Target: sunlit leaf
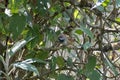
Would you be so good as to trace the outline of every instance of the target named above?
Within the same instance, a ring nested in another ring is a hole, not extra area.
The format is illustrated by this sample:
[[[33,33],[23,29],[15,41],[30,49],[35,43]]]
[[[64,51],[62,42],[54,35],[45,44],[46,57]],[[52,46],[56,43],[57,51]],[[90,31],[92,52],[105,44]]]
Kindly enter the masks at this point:
[[[76,29],[75,32],[76,33],[80,35],[84,33],[79,29]]]
[[[76,9],[74,12],[74,18],[77,19],[75,18],[80,19],[79,11]]]
[[[88,78],[86,78],[86,80],[91,80]]]
[[[120,22],[120,18],[116,18],[115,21]]]
[[[102,4],[102,6],[107,7],[109,5],[110,1],[111,0],[105,0]]]
[[[11,0],[9,1],[10,5],[9,7],[10,7],[12,13],[18,13],[20,8],[21,5],[22,7],[23,0]]]
[[[26,62],[18,62],[13,64],[15,67],[18,67],[24,70],[31,71],[35,73],[37,73],[35,74],[39,76],[39,73],[36,67]]]

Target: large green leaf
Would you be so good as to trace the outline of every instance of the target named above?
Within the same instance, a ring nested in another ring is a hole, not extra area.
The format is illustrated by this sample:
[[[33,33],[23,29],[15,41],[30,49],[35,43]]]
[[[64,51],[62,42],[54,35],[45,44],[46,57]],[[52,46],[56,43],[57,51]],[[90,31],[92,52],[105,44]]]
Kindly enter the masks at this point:
[[[80,13],[79,15],[79,10],[75,9],[74,12],[74,18],[76,19],[80,19],[81,17]]]
[[[17,14],[14,14],[11,18],[10,20],[9,29],[12,34],[13,38],[16,39],[21,33],[24,29],[26,24],[26,20],[25,16]]]
[[[99,72],[95,70],[89,71],[85,71],[85,73],[83,69],[79,69],[78,72],[79,75],[84,74],[88,79],[85,80],[101,80],[101,77]]]
[[[87,73],[88,73],[94,70],[94,69],[96,65],[96,57],[94,56],[88,56],[88,62],[85,66]]]
[[[81,74],[87,75],[85,76],[87,77],[91,80],[100,80],[100,74],[94,69],[96,65],[96,57],[94,56],[88,56],[88,62],[85,66],[85,69],[81,70],[80,68],[78,73]]]
[[[39,75],[39,73],[36,67],[26,62],[16,62],[18,63],[14,63],[13,66],[18,67],[24,70],[31,71],[35,73],[37,74],[35,75]]]

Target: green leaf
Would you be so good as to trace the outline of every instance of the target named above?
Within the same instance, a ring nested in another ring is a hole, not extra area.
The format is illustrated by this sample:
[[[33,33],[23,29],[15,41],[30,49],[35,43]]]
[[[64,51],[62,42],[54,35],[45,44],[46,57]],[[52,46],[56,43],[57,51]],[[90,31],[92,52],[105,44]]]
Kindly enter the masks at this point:
[[[64,59],[62,56],[58,56],[56,59],[58,67],[59,66],[60,67],[64,67],[65,64]]]
[[[13,66],[18,67],[24,70],[31,71],[35,73],[37,73],[35,74],[39,76],[39,73],[36,67],[26,62],[16,62],[18,63],[14,63]]]
[[[35,35],[35,38],[31,41],[29,42],[27,46],[29,49],[32,49],[37,46],[35,45],[38,44],[43,40],[43,35],[39,33],[39,27],[41,27],[37,24],[36,24],[34,25],[32,26],[34,27],[30,27],[28,33],[27,32],[27,37],[34,37]]]
[[[22,15],[14,14],[11,18],[9,26],[9,29],[12,34],[14,39],[16,39],[21,33],[24,29],[26,24],[26,20],[25,16]]]
[[[90,80],[100,80],[101,76],[100,77],[100,73],[99,73],[95,70],[93,71],[92,72],[88,77]]]
[[[105,0],[102,4],[103,7],[107,7],[110,2],[110,0]]]
[[[75,32],[76,33],[79,35],[83,34],[83,33],[80,29],[76,29]]]
[[[39,59],[44,60],[48,58],[49,54],[50,53],[46,50],[40,50],[42,51],[38,51],[35,57]]]
[[[9,6],[11,10],[12,13],[18,13],[20,8],[24,2],[24,0],[10,0],[9,2]]]
[[[90,80],[100,80],[100,74],[98,72],[93,69],[95,68],[96,65],[96,57],[95,56],[88,56],[88,63],[85,65],[85,69],[81,70],[80,68],[78,73],[77,73],[86,75]],[[94,77],[93,77],[94,76]],[[93,79],[94,78],[94,79]]]
[[[90,42],[86,42],[83,46],[83,49],[86,50],[91,47],[91,43]]]
[[[79,19],[80,19],[81,16],[79,15],[79,11],[76,9],[75,8],[74,15],[75,20],[76,18]]]
[[[89,29],[84,26],[86,25],[82,25],[81,27],[80,25],[80,29],[84,32],[92,39],[94,38],[93,34]]]
[[[120,22],[120,18],[116,18],[115,21]]]
[[[94,69],[96,65],[96,57],[94,56],[88,56],[88,62],[85,66],[87,73],[88,73],[94,70]]]
[[[73,80],[75,79],[71,76],[68,76],[64,74],[59,74],[57,80]]]

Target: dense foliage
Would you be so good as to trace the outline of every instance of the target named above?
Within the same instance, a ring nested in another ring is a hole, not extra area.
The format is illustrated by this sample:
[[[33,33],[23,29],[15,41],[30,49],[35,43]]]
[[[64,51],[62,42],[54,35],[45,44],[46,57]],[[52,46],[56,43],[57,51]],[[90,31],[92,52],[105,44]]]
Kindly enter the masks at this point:
[[[0,80],[111,80],[119,80],[120,78],[120,33],[120,0],[0,0]]]

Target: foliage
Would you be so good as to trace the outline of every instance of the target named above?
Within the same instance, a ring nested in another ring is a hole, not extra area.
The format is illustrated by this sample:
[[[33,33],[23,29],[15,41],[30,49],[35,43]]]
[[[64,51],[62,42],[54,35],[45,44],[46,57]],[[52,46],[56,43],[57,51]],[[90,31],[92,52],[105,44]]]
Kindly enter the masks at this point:
[[[120,20],[120,0],[0,0],[0,79],[3,80],[61,80],[108,80],[110,79],[115,80],[119,80],[120,75],[119,71],[120,67],[119,49],[120,49]]]

